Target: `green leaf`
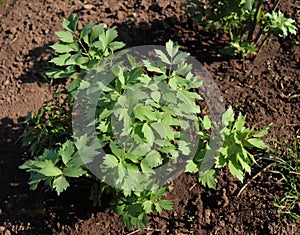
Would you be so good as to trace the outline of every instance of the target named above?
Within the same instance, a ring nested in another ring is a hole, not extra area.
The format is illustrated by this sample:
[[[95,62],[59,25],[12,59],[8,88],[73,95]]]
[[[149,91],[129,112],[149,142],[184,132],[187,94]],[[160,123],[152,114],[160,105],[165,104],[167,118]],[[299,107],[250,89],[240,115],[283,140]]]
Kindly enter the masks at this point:
[[[189,146],[190,144],[183,140],[179,140],[178,143],[178,148],[182,153],[182,154],[186,155],[186,156],[190,154],[191,151]]]
[[[181,103],[179,104],[178,105],[179,109],[183,112],[187,114],[195,114],[200,113],[200,108],[199,106],[195,104],[185,103]]]
[[[97,24],[99,25],[95,25],[92,29],[90,37],[90,42],[92,42],[96,39],[98,39],[100,35],[104,33],[104,25],[102,24]]]
[[[243,156],[241,156],[238,152],[237,154],[237,158],[241,165],[244,170],[249,173],[251,172],[251,168],[249,164],[244,160]]]
[[[209,170],[208,170],[204,172],[199,172],[198,179],[201,183],[204,186],[208,186],[210,188],[216,189],[216,181],[217,183],[216,177],[216,173],[215,169],[211,169]]]
[[[43,174],[37,173],[31,173],[30,177],[28,181],[29,186],[31,190],[36,190],[38,185],[41,181],[46,179],[46,178]]]
[[[70,54],[66,53],[64,54],[62,54],[51,59],[49,62],[54,63],[56,65],[60,66],[64,66],[67,59],[68,59],[72,56]]]
[[[163,62],[169,65],[172,63],[170,61],[167,57],[161,50],[156,49],[154,50],[155,52],[161,60]]]
[[[222,118],[222,124],[225,126],[227,126],[234,121],[234,113],[232,108],[231,105],[223,115]]]
[[[149,106],[139,105],[136,108],[135,106],[134,113],[135,117],[141,120],[142,121],[154,121],[158,118],[156,118],[156,114],[153,109],[153,108]]]
[[[170,57],[172,58],[177,54],[179,47],[176,43],[175,45],[174,42],[170,40],[166,43],[166,49]]]
[[[110,51],[115,51],[120,49],[124,47],[126,44],[122,42],[114,41],[116,42],[111,42],[109,46],[109,48],[112,50]]]
[[[148,153],[144,159],[150,168],[152,168],[152,169],[161,165],[163,161],[163,159],[160,154],[160,153],[154,150],[153,150],[149,153]]]
[[[233,129],[235,129],[237,131],[241,131],[245,124],[245,116],[243,116],[240,112],[239,115],[236,121],[235,122]]]
[[[191,64],[181,63],[179,63],[177,68],[176,71],[177,74],[184,75],[188,73],[192,70],[192,66]]]
[[[70,31],[75,32],[76,32],[77,23],[78,21],[78,16],[77,18],[74,14],[70,14],[68,18],[69,19],[64,19],[63,22],[63,24],[62,24],[64,28]]]
[[[75,150],[75,146],[73,142],[69,140],[67,140],[62,146],[58,152],[58,153],[62,158],[63,163],[64,163],[66,166],[68,162],[72,159],[72,155],[74,154]]]
[[[87,57],[83,56],[78,56],[80,57],[76,58],[76,61],[75,59],[77,66],[78,64],[81,68],[83,64],[84,65],[86,65],[82,68],[87,69],[86,64],[87,66],[87,63],[91,60]]]
[[[152,145],[154,141],[154,137],[155,138],[152,130],[148,124],[146,123],[145,122],[142,128],[142,131],[147,141],[150,145]]]
[[[103,49],[107,48],[110,43],[117,37],[117,31],[114,29],[110,29],[106,31],[106,33],[101,34],[99,38],[102,42],[103,46]]]
[[[62,171],[57,167],[56,167],[52,161],[46,161],[43,163],[45,163],[42,168],[38,172],[45,175],[46,176],[50,177],[57,176],[62,174]]]
[[[137,229],[141,231],[145,228],[148,222],[147,214],[145,213],[140,213],[138,217],[132,217],[131,220],[131,227],[132,225],[136,226]]]
[[[43,156],[41,156],[37,159],[42,160],[50,160],[55,164],[59,161],[59,157],[56,151],[52,149],[45,149],[42,155]]]
[[[161,97],[161,93],[158,91],[154,91],[151,93],[151,97],[155,102],[159,103]]]
[[[159,188],[153,192],[152,192],[151,196],[151,200],[154,201],[158,200],[158,199],[164,195],[166,191],[166,188],[162,187],[160,188]]]
[[[169,200],[161,200],[158,202],[161,207],[166,210],[172,210],[173,209],[172,206],[172,202]]]
[[[77,75],[77,73],[75,69],[74,68],[70,68],[69,66],[69,69],[71,70],[67,71],[65,69],[61,69],[53,68],[48,70],[45,74],[47,76],[51,78],[57,79],[58,78],[62,78],[71,77],[75,75]],[[71,69],[72,69],[74,70],[72,72]]]
[[[257,132],[253,135],[253,137],[258,138],[262,137],[268,134],[268,131],[271,125],[264,127],[263,129]]]
[[[80,87],[78,87],[82,90],[86,89],[90,87],[90,83],[87,81],[84,80],[80,82]]]
[[[159,213],[163,212],[162,211],[162,209],[159,203],[154,203],[155,207],[155,210]]]
[[[176,64],[174,65],[185,62],[186,58],[190,57],[189,56],[189,53],[184,52],[181,52],[174,58],[173,63],[174,64]]]
[[[255,4],[255,0],[243,0],[241,3],[242,6],[243,4],[243,8],[246,10],[250,11],[255,7],[254,2]]]
[[[106,154],[104,158],[103,164],[105,164],[105,165],[110,167],[111,168],[117,167],[119,163],[119,161],[115,156],[110,154]]]
[[[74,40],[72,33],[68,31],[59,31],[55,33],[59,38],[62,42],[69,43],[73,42]]]
[[[151,150],[151,146],[148,144],[139,144],[136,148],[129,152],[132,154],[134,154],[140,156],[144,156]]]
[[[188,164],[186,165],[185,172],[195,173],[199,171],[199,168],[197,164],[195,164],[193,160],[188,160]]]
[[[127,171],[126,163],[122,161],[121,161],[119,165],[118,166],[118,177],[117,182],[122,182],[126,175],[126,169]]]
[[[82,38],[84,42],[88,45],[89,45],[89,34],[93,25],[92,23],[89,23],[85,25],[84,26],[81,31],[80,36],[81,40]]]
[[[87,172],[80,167],[71,166],[67,166],[63,171],[63,175],[65,176],[72,177],[79,177],[86,173]]]
[[[217,158],[216,159],[215,167],[217,168],[221,168],[225,166],[228,160],[229,155],[228,152],[228,146],[224,147],[221,147],[220,149],[220,153],[222,154],[218,154]]]
[[[211,122],[211,121],[208,115],[205,115],[202,122],[202,127],[206,130],[208,130],[212,127]]]
[[[256,138],[251,138],[246,141],[246,142],[250,144],[255,147],[262,149],[267,148],[269,148],[269,146],[260,139]]]
[[[80,87],[81,79],[79,78],[75,79],[68,85],[68,88],[67,88],[69,92],[73,91]]]
[[[64,191],[69,187],[69,183],[68,182],[65,178],[64,176],[61,176],[57,178],[53,181],[53,187],[56,191],[59,196],[60,194],[60,193]]]
[[[143,60],[143,62],[148,71],[153,72],[160,73],[158,74],[165,73],[161,70],[162,69],[158,67],[150,62],[146,60]]]
[[[147,173],[153,172],[153,169],[150,167],[145,159],[144,158],[141,162],[140,167],[141,165],[142,172]]]
[[[150,124],[153,129],[157,132],[162,139],[164,139],[168,136],[170,129],[170,127],[161,122],[154,122]]]
[[[81,157],[77,151],[73,156],[71,160],[68,162],[68,166],[81,167],[84,165],[83,160],[82,161]]]
[[[153,210],[153,202],[148,200],[144,202],[143,203],[143,207],[146,213],[151,213]]]
[[[55,44],[51,46],[49,46],[57,52],[60,53],[65,53],[73,51],[74,51],[76,50],[68,45],[60,43],[55,43]]]
[[[237,163],[236,161],[229,161],[228,166],[229,170],[231,174],[242,182],[243,182],[244,176],[243,177],[243,172],[241,168]]]
[[[125,154],[124,148],[123,150],[119,145],[118,146],[115,142],[111,141],[109,146],[112,152],[117,158],[122,159],[124,158]]]

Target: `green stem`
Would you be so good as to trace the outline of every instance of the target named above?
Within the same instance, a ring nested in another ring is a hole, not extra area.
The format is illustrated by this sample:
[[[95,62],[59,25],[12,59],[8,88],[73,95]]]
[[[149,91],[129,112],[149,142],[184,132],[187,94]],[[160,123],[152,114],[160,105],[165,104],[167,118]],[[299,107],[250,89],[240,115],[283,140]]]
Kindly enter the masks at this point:
[[[261,11],[261,7],[262,7],[263,0],[259,0],[256,10],[253,22],[252,21],[251,30],[249,32],[248,37],[248,41],[251,41],[254,34],[255,29],[257,24],[258,24],[259,19],[258,18],[260,17],[258,17]]]
[[[86,54],[91,61],[92,59],[89,53],[84,46],[81,41],[81,39],[79,39],[77,40],[83,49]]]
[[[255,39],[255,44],[257,45],[261,38],[263,33],[264,28],[260,28],[260,30]],[[277,8],[281,0],[277,0],[273,7],[272,11],[270,12],[274,12]],[[270,37],[269,36],[268,34],[267,36],[261,45],[258,51],[259,51],[262,46],[265,42],[266,38]]]

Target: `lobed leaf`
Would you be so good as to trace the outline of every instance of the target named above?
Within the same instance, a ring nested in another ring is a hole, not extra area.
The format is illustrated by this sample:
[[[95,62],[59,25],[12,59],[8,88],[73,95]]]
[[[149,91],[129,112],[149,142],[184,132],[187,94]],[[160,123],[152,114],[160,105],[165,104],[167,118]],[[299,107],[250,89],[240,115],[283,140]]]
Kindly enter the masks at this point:
[[[232,108],[231,105],[223,115],[222,118],[222,122],[223,126],[227,127],[228,125],[234,121],[234,113]]]
[[[61,176],[57,178],[53,181],[53,187],[56,191],[59,196],[60,194],[60,193],[64,191],[69,187],[69,183],[68,182],[64,176]]]
[[[62,174],[62,172],[57,166],[56,167],[52,161],[47,160],[43,162],[40,163],[42,163],[42,167],[38,172],[46,176],[51,177],[58,176]]]
[[[71,32],[67,31],[57,31],[59,32],[55,32],[55,33],[59,38],[62,42],[69,43],[73,42],[74,40],[74,38]]]
[[[208,186],[210,188],[216,189],[216,171],[215,169],[212,169],[208,170],[204,172],[199,172],[198,179],[201,183],[204,186]]]
[[[76,178],[81,176],[86,173],[86,170],[83,170],[81,167],[69,165],[63,170],[63,175],[69,177],[76,177]]]

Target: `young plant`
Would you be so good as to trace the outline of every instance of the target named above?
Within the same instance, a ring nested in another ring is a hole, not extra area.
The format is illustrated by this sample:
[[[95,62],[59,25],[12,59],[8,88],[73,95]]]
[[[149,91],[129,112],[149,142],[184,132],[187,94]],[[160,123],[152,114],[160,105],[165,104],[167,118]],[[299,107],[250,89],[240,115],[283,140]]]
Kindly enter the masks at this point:
[[[168,189],[166,182],[172,175],[174,170],[184,170],[180,163],[188,163],[186,172],[199,172],[199,179],[202,184],[215,188],[217,169],[227,166],[235,177],[242,180],[244,171],[250,172],[250,163],[255,161],[248,148],[263,148],[268,147],[259,138],[266,134],[267,128],[254,134],[253,129],[245,128],[245,117],[240,115],[234,123],[234,112],[230,107],[223,116],[222,128],[218,129],[220,133],[216,146],[209,145],[211,139],[215,138],[208,134],[212,125],[219,126],[210,121],[208,117],[200,118],[200,108],[196,103],[202,96],[192,91],[201,86],[202,82],[192,72],[192,65],[187,63],[188,53],[180,52],[177,44],[170,41],[166,43],[166,51],[155,50],[156,62],[145,60],[137,62],[133,57],[128,55],[129,67],[125,67],[111,55],[114,51],[123,47],[123,43],[114,41],[118,33],[113,29],[104,30],[104,25],[85,25],[78,37],[76,33],[77,18],[72,15],[62,25],[67,30],[56,33],[62,41],[51,46],[57,54],[51,61],[56,66],[47,75],[56,78],[70,77],[74,79],[63,92],[67,95],[65,99],[67,109],[61,108],[57,114],[58,103],[43,106],[38,116],[32,118],[29,129],[23,136],[25,145],[29,146],[34,154],[35,158],[24,163],[20,168],[31,173],[29,181],[31,189],[36,189],[39,183],[43,182],[59,195],[72,183],[72,178],[87,177],[95,182],[91,190],[91,198],[95,204],[101,204],[101,196],[104,192],[112,194],[111,203],[117,212],[122,215],[123,221],[127,227],[135,226],[142,230],[147,224],[147,214],[153,211],[161,212],[163,208],[169,211],[172,207],[170,201],[160,199]],[[76,113],[75,117],[88,122],[73,131],[68,127],[73,126],[70,111],[78,107],[73,96],[83,95],[79,105],[87,112]],[[108,69],[112,80],[106,83],[105,76],[98,76]],[[96,98],[96,110],[89,110],[89,104]],[[214,164],[209,169],[205,167],[208,155],[208,161],[215,160]],[[91,166],[102,176],[97,178],[93,174]],[[195,158],[189,161],[189,155],[196,153]],[[90,133],[95,126],[96,138]],[[188,133],[195,128],[195,137]],[[194,138],[199,138],[199,146],[195,143]],[[89,157],[83,157],[80,153],[88,153]],[[99,154],[99,145],[103,151]],[[89,96],[94,93],[99,96]],[[157,179],[157,174],[162,177]],[[81,130],[85,131],[82,135]]]
[[[53,93],[53,98],[45,103],[38,111],[37,114],[31,113],[27,116],[26,120],[27,128],[23,135],[23,146],[28,147],[32,155],[42,154],[45,148],[56,148],[72,136],[72,129],[71,116],[74,99],[73,94],[75,94],[82,79],[88,71],[96,67],[103,60],[110,55],[116,50],[125,46],[123,42],[114,41],[118,35],[116,29],[105,29],[103,24],[94,25],[90,23],[84,26],[82,30],[77,34],[77,27],[78,19],[75,15],[71,14],[68,19],[64,19],[62,25],[65,30],[56,33],[60,41],[51,46],[55,53],[54,57],[49,62],[54,65],[46,73],[47,76],[53,79],[71,78],[72,80],[67,88]]]
[[[235,121],[233,109],[230,107],[223,115],[221,129],[219,129],[219,136],[213,138],[205,132],[199,131],[200,139],[200,147],[194,159],[187,164],[186,171],[189,172],[198,173],[198,179],[204,186],[206,185],[210,188],[216,188],[216,182],[217,184],[216,176],[219,168],[228,167],[231,174],[242,182],[244,180],[244,172],[251,173],[251,164],[256,163],[255,158],[251,153],[250,149],[269,149],[268,145],[263,142],[260,138],[266,135],[269,128],[269,126],[257,132],[254,131],[254,128],[249,128],[245,127],[245,117],[240,113]],[[218,129],[218,125],[211,123],[211,122],[208,116],[204,116],[200,121],[202,127],[200,130],[210,131],[213,124]],[[213,165],[209,167],[211,169],[206,169],[205,165],[213,158]],[[215,142],[214,146],[208,145],[211,141]],[[222,145],[218,144],[219,141]]]
[[[203,25],[207,29],[213,30],[222,34],[227,34],[229,38],[229,44],[224,48],[223,53],[231,55],[236,55],[240,54],[244,57],[251,54],[256,54],[260,49],[269,35],[282,36],[287,36],[289,33],[296,34],[296,28],[294,20],[285,17],[280,11],[276,12],[280,0],[277,0],[270,14],[264,12],[264,4],[267,0],[227,0],[223,1],[215,0],[204,1],[200,0],[186,0],[186,3],[182,6],[188,6],[186,13],[194,17],[195,22]],[[262,41],[261,40],[264,34],[266,35]]]
[[[278,181],[283,182],[282,187],[283,191],[284,191],[283,195],[275,195],[274,205],[278,208],[278,213],[279,217],[283,216],[288,215],[297,220],[300,220],[300,153],[300,145],[295,139],[292,144],[286,143],[282,144],[278,142],[279,146],[276,150],[273,150],[274,160],[276,164],[275,168],[277,168],[271,172],[278,176]]]

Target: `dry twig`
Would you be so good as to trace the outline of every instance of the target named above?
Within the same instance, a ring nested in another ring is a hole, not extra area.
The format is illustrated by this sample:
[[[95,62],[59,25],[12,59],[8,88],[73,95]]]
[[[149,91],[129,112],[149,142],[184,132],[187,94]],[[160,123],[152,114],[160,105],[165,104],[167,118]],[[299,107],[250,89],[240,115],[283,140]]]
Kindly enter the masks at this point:
[[[272,163],[270,164],[263,169],[259,172],[251,179],[243,186],[237,195],[237,197],[239,197],[246,187],[255,179],[263,173],[261,172],[264,172],[270,168],[274,165],[276,164],[274,163]]]

